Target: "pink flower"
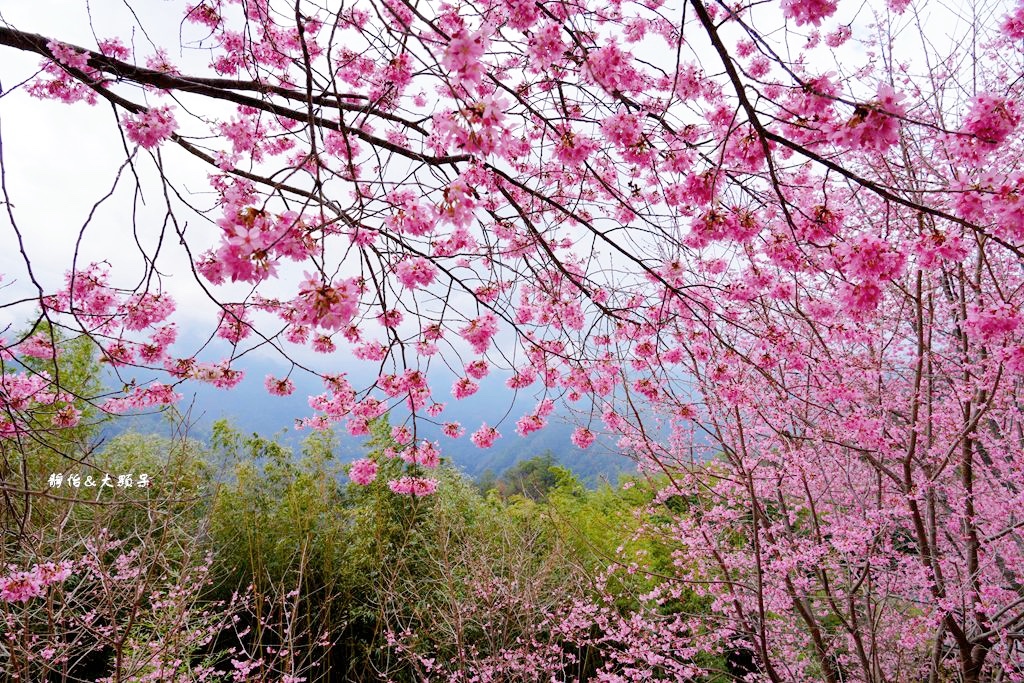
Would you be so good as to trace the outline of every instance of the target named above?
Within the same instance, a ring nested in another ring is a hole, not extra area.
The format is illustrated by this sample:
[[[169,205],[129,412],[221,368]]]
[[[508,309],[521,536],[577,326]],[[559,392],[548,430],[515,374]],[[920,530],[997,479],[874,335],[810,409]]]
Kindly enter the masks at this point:
[[[32,576],[26,572],[22,572],[0,580],[0,598],[8,602],[25,602],[34,597],[38,597],[42,595],[42,588],[38,581]]]
[[[62,428],[68,428],[73,427],[79,423],[82,413],[72,405],[67,405],[59,409],[52,419],[54,426]]]
[[[554,400],[547,398],[540,401],[537,406],[535,411],[537,415],[543,418],[548,416],[554,412],[555,407]]]
[[[556,157],[564,166],[579,167],[600,147],[597,141],[589,137],[577,134],[567,127],[559,138],[554,151]]]
[[[839,300],[854,317],[861,317],[874,311],[881,300],[882,292],[878,285],[872,282],[853,285],[845,283],[840,287]]]
[[[841,246],[837,251],[850,273],[858,278],[866,280],[890,280],[898,276],[902,271],[905,259],[902,253],[890,247],[889,243],[872,235],[862,235]]]
[[[1001,97],[985,94],[981,94],[975,98],[968,114],[963,123],[962,132],[971,135],[987,146],[996,146],[1003,142],[1013,131],[1020,122],[1020,114],[1015,102]]]
[[[540,430],[546,425],[546,421],[540,415],[532,414],[520,418],[517,422],[517,432],[522,436],[526,436],[533,432]]]
[[[461,437],[466,432],[459,422],[447,422],[442,427],[442,432],[447,436],[454,439]]]
[[[348,474],[350,479],[355,483],[364,486],[368,485],[374,481],[377,475],[378,470],[378,466],[376,462],[367,458],[352,461]]]
[[[314,351],[325,354],[335,352],[336,347],[333,341],[329,336],[323,335],[317,335],[312,342],[312,347]]]
[[[264,382],[266,388],[270,394],[280,396],[286,396],[292,394],[295,389],[294,383],[289,378],[277,379],[271,375],[267,375]]]
[[[326,329],[340,329],[348,325],[358,311],[359,295],[358,278],[345,279],[328,284],[318,276],[306,273],[306,279],[300,289],[299,297],[293,301],[298,314],[298,322],[302,324],[314,324]]]
[[[369,435],[369,421],[365,418],[352,417],[347,423],[346,427],[350,435],[355,436]]]
[[[404,425],[397,425],[392,427],[391,432],[391,437],[397,444],[406,444],[412,441],[412,433],[408,427]]]
[[[837,48],[846,42],[852,36],[852,29],[847,24],[839,27],[834,31],[828,34],[825,38],[826,45],[830,47]]]
[[[859,105],[850,120],[837,128],[833,134],[834,141],[845,146],[882,152],[899,142],[900,117],[906,115],[906,109],[901,103],[903,97],[887,84],[879,83],[877,99],[873,102]]]
[[[430,261],[421,257],[415,257],[413,258],[408,258],[398,263],[395,267],[395,273],[399,280],[406,288],[411,289],[429,285],[435,278],[436,269]]]
[[[529,40],[528,53],[530,58],[528,67],[531,72],[540,72],[554,65],[562,59],[567,48],[561,37],[562,33],[562,26],[557,22],[550,22],[544,24],[541,28],[533,30]]]
[[[140,293],[127,298],[119,307],[119,313],[125,316],[125,328],[131,330],[142,330],[165,320],[175,311],[176,307],[175,301],[170,295],[161,293],[160,294]]]
[[[34,571],[44,586],[48,586],[57,583],[61,583],[72,575],[74,565],[71,562],[65,561],[57,564],[51,562],[35,566]]]
[[[489,366],[485,360],[475,360],[465,366],[466,374],[475,379],[481,379],[489,373]]]
[[[786,18],[793,19],[797,26],[808,24],[819,26],[823,20],[834,14],[837,8],[837,2],[833,0],[782,0],[783,13]]]
[[[460,335],[470,343],[476,353],[484,353],[489,346],[492,338],[497,331],[497,319],[493,313],[487,313],[484,315],[471,321],[468,325],[460,330]]]
[[[398,327],[403,319],[403,315],[398,309],[392,309],[384,312],[378,318],[382,325],[389,328],[394,328]]]
[[[587,56],[586,68],[590,77],[597,83],[610,93],[633,91],[643,89],[644,81],[641,75],[631,64],[631,54],[624,52],[613,41],[603,47],[589,52]]]
[[[480,386],[468,378],[460,378],[453,384],[452,391],[452,395],[458,400],[466,398],[476,393]]]
[[[46,584],[39,572],[39,567],[37,566],[31,571],[16,572],[0,580],[0,599],[9,602],[26,602],[35,597],[42,597]]]
[[[1013,13],[1004,17],[1001,27],[1004,34],[1008,37],[1015,40],[1024,39],[1024,2],[1019,2]]]
[[[251,332],[251,326],[246,318],[246,312],[243,306],[233,304],[229,304],[224,306],[219,325],[217,331],[217,335],[233,344],[237,344],[242,340],[248,337]]]
[[[495,428],[491,427],[484,423],[478,430],[471,435],[471,441],[479,448],[490,448],[494,443],[497,438],[500,438],[500,434]]]
[[[640,121],[637,115],[621,108],[617,113],[605,119],[602,125],[602,131],[609,142],[618,147],[629,147],[641,143],[641,134]]]
[[[169,107],[165,106],[156,107],[133,114],[126,115],[123,121],[127,138],[144,148],[152,148],[170,137],[175,131],[177,124]]]
[[[423,441],[416,446],[405,450],[401,453],[402,459],[411,464],[419,465],[428,468],[436,468],[440,463],[440,453],[437,444],[433,442]]]
[[[399,479],[388,482],[389,488],[396,494],[418,497],[430,495],[436,491],[438,485],[438,481],[434,479],[407,476]]]
[[[205,2],[203,2],[195,6],[191,5],[186,6],[187,11],[186,20],[194,23],[198,23],[206,26],[211,29],[217,28],[221,22],[221,17],[217,10]]]
[[[968,311],[967,320],[967,328],[974,332],[985,342],[1000,341],[1017,330],[1021,323],[1021,317],[1018,311],[1008,304],[1002,302],[987,309],[974,308]]]
[[[124,397],[107,399],[100,407],[104,411],[115,413],[123,413],[136,409],[147,408],[160,405],[170,405],[181,399],[181,395],[173,391],[173,387],[165,385],[159,382],[153,382],[147,387],[137,387]],[[220,382],[226,382],[225,373],[230,373],[240,379],[243,373],[225,368],[215,368],[220,380],[211,380],[216,386]],[[207,380],[202,375],[197,378]]]
[[[465,84],[478,84],[483,76],[483,65],[482,60],[489,42],[482,32],[470,34],[465,31],[460,31],[451,38],[441,63],[447,68],[457,73]]]
[[[586,428],[578,428],[572,433],[571,440],[573,444],[582,449],[587,449],[595,440],[595,436],[592,431]]]
[[[379,343],[368,342],[355,347],[352,355],[359,359],[364,360],[379,361],[387,357],[388,351],[388,347]]]
[[[529,29],[538,19],[540,12],[534,0],[508,0],[504,5],[508,8],[509,16],[509,25],[518,30]]]
[[[517,373],[508,379],[505,384],[511,389],[518,389],[527,387],[536,380],[536,371],[531,367],[524,367],[519,369]]]
[[[56,60],[63,65],[83,71],[88,70],[89,55],[84,52],[80,52],[65,44],[51,41],[47,43],[47,48],[51,50]]]

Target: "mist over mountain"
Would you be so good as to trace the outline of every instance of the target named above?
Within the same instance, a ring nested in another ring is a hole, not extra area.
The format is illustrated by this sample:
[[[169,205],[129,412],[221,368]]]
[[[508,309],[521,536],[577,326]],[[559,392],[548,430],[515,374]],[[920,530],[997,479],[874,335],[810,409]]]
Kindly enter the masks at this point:
[[[470,477],[476,479],[487,472],[500,474],[518,462],[549,452],[558,464],[571,470],[585,483],[592,486],[604,480],[614,483],[620,473],[634,470],[634,463],[630,459],[613,451],[614,444],[598,441],[585,451],[574,446],[570,439],[574,427],[565,415],[556,413],[550,417],[548,427],[524,437],[516,433],[515,421],[537,404],[534,396],[522,392],[510,406],[503,377],[493,375],[480,380],[480,390],[468,399],[457,401],[438,392],[434,399],[447,402],[444,421],[460,421],[467,434],[456,440],[441,434],[440,425],[421,419],[416,424],[417,437],[439,442],[444,457]],[[108,423],[102,432],[106,438],[130,430],[145,433],[167,433],[174,429],[200,441],[208,441],[214,421],[225,418],[244,433],[257,433],[265,437],[277,436],[278,440],[296,450],[310,432],[308,428],[296,429],[296,420],[315,414],[308,404],[308,396],[325,392],[322,381],[310,375],[292,375],[297,389],[289,396],[271,396],[262,384],[266,374],[281,378],[288,370],[270,359],[246,359],[244,379],[234,389],[220,389],[204,383],[191,382],[180,385],[178,391],[184,396],[176,408],[185,416],[184,426],[174,426],[164,414],[154,413],[126,416]],[[364,438],[349,436],[342,425],[338,425],[339,447],[336,457],[345,462],[364,456]],[[502,435],[490,449],[479,449],[469,439],[469,435],[484,422],[498,428]],[[357,366],[348,375],[353,384],[369,384],[373,379]],[[391,424],[399,424],[408,417],[408,411],[400,404],[390,414]],[[440,378],[437,385],[443,387],[445,378]]]

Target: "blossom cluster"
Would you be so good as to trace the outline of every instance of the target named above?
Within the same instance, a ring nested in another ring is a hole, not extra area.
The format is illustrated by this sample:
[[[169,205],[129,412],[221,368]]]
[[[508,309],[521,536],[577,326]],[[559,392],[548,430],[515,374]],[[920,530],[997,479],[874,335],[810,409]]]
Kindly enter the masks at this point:
[[[415,497],[421,497],[433,494],[436,490],[439,482],[435,479],[410,476],[406,476],[388,482],[389,489],[397,494]]]
[[[44,596],[48,587],[62,583],[72,574],[74,567],[73,562],[65,561],[58,563],[51,563],[37,564],[28,570],[19,571],[13,566],[8,567],[8,575],[0,579],[0,600],[8,602],[26,602],[34,598]]]
[[[126,116],[123,123],[128,139],[145,148],[153,148],[172,136],[178,126],[169,106],[160,106],[139,112],[133,115]]]

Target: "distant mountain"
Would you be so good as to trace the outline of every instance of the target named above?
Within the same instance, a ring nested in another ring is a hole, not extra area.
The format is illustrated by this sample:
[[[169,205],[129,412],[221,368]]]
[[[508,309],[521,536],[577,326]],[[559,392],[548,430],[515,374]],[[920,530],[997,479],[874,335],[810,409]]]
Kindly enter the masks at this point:
[[[417,426],[417,437],[439,441],[443,456],[474,479],[487,472],[500,474],[516,463],[549,452],[558,464],[571,470],[586,484],[595,485],[604,479],[615,483],[619,474],[634,469],[632,461],[598,442],[586,451],[573,446],[570,439],[573,428],[563,416],[553,415],[547,427],[526,437],[519,436],[515,430],[516,419],[533,409],[535,400],[521,396],[509,407],[510,392],[502,386],[503,378],[490,376],[482,381],[480,390],[467,400],[456,401],[449,396],[436,396],[436,400],[447,401],[444,420],[461,422],[467,435],[454,440],[442,435],[439,426],[421,422]],[[314,377],[294,377],[296,392],[288,397],[271,396],[263,386],[263,378],[269,374],[280,377],[287,371],[271,361],[247,360],[245,377],[235,389],[223,390],[196,381],[179,386],[184,399],[176,406],[187,418],[189,436],[201,441],[208,441],[215,420],[226,418],[244,433],[257,433],[265,437],[277,436],[281,442],[297,450],[309,430],[295,430],[295,420],[313,415],[307,397],[325,392],[322,384]],[[107,424],[102,433],[107,437],[126,431],[167,434],[173,428],[168,419],[159,412],[122,417]],[[364,438],[348,436],[339,424],[340,447],[337,457],[344,462],[362,457]],[[478,449],[468,436],[484,422],[497,427],[503,435],[490,449]],[[403,405],[392,410],[391,423],[397,424],[409,416]],[[444,386],[445,378],[434,380]],[[352,373],[353,384],[360,384]]]

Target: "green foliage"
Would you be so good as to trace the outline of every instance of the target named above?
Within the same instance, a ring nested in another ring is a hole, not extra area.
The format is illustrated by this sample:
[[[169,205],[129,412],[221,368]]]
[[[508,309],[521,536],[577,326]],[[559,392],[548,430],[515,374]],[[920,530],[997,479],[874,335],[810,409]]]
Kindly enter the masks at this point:
[[[71,398],[70,403],[59,400],[49,405],[35,405],[17,416],[27,429],[15,439],[0,439],[0,483],[5,491],[4,504],[0,510],[0,528],[6,541],[31,538],[37,543],[68,512],[68,501],[60,498],[77,498],[75,492],[59,491],[48,497],[36,497],[32,493],[47,490],[50,475],[56,473],[84,472],[93,466],[94,443],[102,420],[98,410],[87,400],[101,394],[100,368],[92,341],[84,337],[67,338],[41,318],[24,335],[37,335],[53,344],[54,355],[42,358],[20,356],[14,359],[0,359],[0,372],[7,374],[23,373],[28,376],[44,376],[57,383],[63,393]],[[56,413],[69,405],[82,414],[78,425],[70,428],[54,426]],[[2,552],[16,553],[13,545],[4,544]]]
[[[244,594],[251,608],[234,634],[226,633],[193,653],[194,663],[223,664],[229,647],[252,652],[286,649],[310,680],[422,680],[426,660],[444,668],[514,650],[523,642],[545,641],[548,618],[573,603],[594,598],[598,575],[621,613],[641,608],[642,598],[673,568],[672,540],[658,535],[671,516],[658,514],[651,482],[632,478],[627,486],[588,488],[548,452],[512,466],[500,476],[476,486],[446,463],[428,475],[441,479],[437,494],[422,498],[394,495],[386,481],[404,475],[405,462],[385,455],[394,445],[386,418],[372,423],[367,455],[379,464],[379,476],[368,487],[352,484],[335,455],[341,447],[333,431],[312,432],[295,452],[275,438],[243,433],[224,420],[214,423],[207,444],[188,437],[187,431],[168,437],[129,431],[97,444],[99,417],[87,402],[76,399],[75,405],[88,417],[79,428],[36,431],[32,441],[4,452],[6,471],[23,471],[30,481],[43,482],[49,472],[76,472],[99,481],[108,474],[115,486],[61,490],[61,495],[35,503],[30,515],[35,557],[74,557],[82,540],[100,535],[136,542],[154,580],[204,573],[210,556],[209,580],[195,586],[196,605]],[[98,395],[100,369],[88,340],[60,340],[61,354],[55,359],[26,359],[24,370],[60,374],[62,384],[77,396]],[[178,626],[152,610],[131,625],[132,643],[168,637]],[[584,648],[568,678],[584,678],[600,664],[601,654]],[[700,600],[685,598],[663,604],[662,612],[702,610]],[[149,475],[150,487],[117,488],[118,475]],[[674,513],[699,510],[700,500],[670,499],[666,508]],[[27,566],[30,555],[7,553],[6,558]],[[183,420],[173,409],[168,418]]]
[[[517,495],[539,500],[545,498],[557,481],[557,476],[555,471],[556,461],[551,451],[547,451],[543,454],[530,459],[521,461],[509,468],[495,481],[493,486],[502,497]],[[481,485],[482,490],[488,490]]]
[[[186,538],[194,535],[205,522],[216,483],[213,478],[214,466],[210,451],[200,442],[186,438],[175,438],[127,432],[114,437],[99,450],[94,459],[95,478],[101,478],[105,475],[110,478],[111,486],[92,493],[109,508],[104,517],[104,525],[117,538],[129,538],[153,529],[160,519],[160,529],[178,531]],[[125,475],[132,476],[132,488],[120,488],[118,478]],[[143,488],[138,483],[141,475],[146,475],[150,484]]]
[[[374,421],[366,455],[379,463],[379,477],[367,487],[351,483],[335,455],[341,448],[333,432],[312,432],[296,453],[277,439],[241,432],[226,421],[215,422],[207,445],[181,435],[171,438],[127,432],[91,451],[86,459],[96,472],[150,474],[151,488],[107,491],[104,506],[66,505],[64,527],[70,537],[86,538],[104,527],[113,538],[140,538],[167,576],[186,576],[191,566],[210,555],[209,585],[197,586],[196,599],[205,604],[243,594],[251,606],[234,632],[223,633],[194,655],[196,663],[225,664],[225,651],[286,651],[308,680],[423,680],[425,662],[454,671],[463,662],[502,656],[528,642],[546,642],[549,619],[572,605],[599,597],[623,615],[649,606],[643,597],[671,573],[677,558],[668,527],[671,517],[658,511],[700,510],[700,499],[655,504],[653,492],[662,482],[633,478],[592,490],[547,454],[517,464],[484,491],[446,463],[429,474],[441,480],[437,493],[423,498],[395,495],[386,482],[404,474],[405,462],[385,455],[394,445],[386,419]],[[566,679],[585,679],[601,665],[603,654],[590,646],[571,650]],[[703,601],[684,593],[657,608],[664,614],[706,611]],[[152,620],[135,622],[132,638],[140,644],[169,630],[174,624]]]
[[[244,437],[224,423],[214,426],[212,448],[222,458],[236,461],[233,477],[219,488],[211,511],[210,533],[224,590],[248,586],[264,604],[280,604],[280,597],[297,588],[295,616],[304,625],[302,634],[291,633],[315,659],[332,663],[333,675],[361,680],[383,670],[398,681],[416,679],[416,654],[443,662],[497,651],[533,634],[547,613],[587,593],[588,573],[599,569],[629,532],[627,502],[607,488],[590,493],[567,471],[556,467],[550,455],[533,459],[512,470],[505,496],[494,490],[483,496],[471,482],[445,464],[432,474],[442,480],[437,493],[424,499],[394,495],[385,483],[401,473],[402,462],[383,455],[392,442],[388,423],[375,421],[367,448],[381,470],[376,482],[364,487],[342,481],[342,468],[332,458],[335,442],[331,434],[316,434],[306,441],[300,458],[275,442],[255,435]],[[254,640],[266,643],[284,637],[281,631],[254,625]],[[329,647],[315,645],[325,632],[333,636]],[[396,647],[388,640],[409,633]]]

